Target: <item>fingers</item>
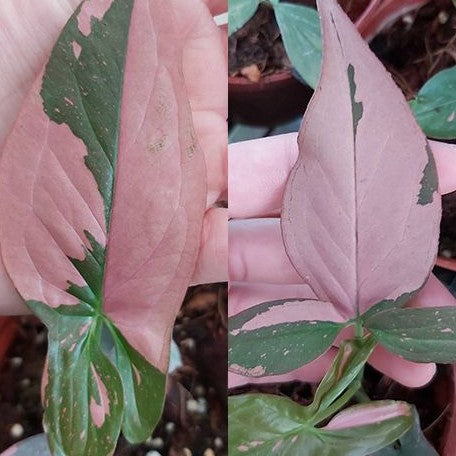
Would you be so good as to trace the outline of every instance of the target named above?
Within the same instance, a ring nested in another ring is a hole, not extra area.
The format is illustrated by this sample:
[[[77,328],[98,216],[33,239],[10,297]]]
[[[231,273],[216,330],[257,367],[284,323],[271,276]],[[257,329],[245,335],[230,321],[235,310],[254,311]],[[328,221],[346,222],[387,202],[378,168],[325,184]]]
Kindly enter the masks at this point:
[[[282,135],[232,144],[229,149],[229,213],[231,218],[243,218],[264,217],[279,214],[282,203],[284,189],[289,173],[298,157],[297,134]],[[439,176],[439,187],[442,194],[448,193],[456,190],[456,145],[429,141],[434,155]]]
[[[183,41],[183,70],[191,106],[193,112],[212,110],[218,113],[222,118],[226,119],[228,106],[227,97],[227,65],[219,29],[215,24],[212,17],[205,4],[200,1],[173,0],[174,10],[178,29]]]
[[[228,108],[227,79],[227,62],[225,49],[221,37],[222,33],[215,24],[206,4],[201,1],[173,0],[174,10],[177,26],[182,39],[183,47],[183,71],[193,118],[196,136],[206,158],[208,179],[208,208],[226,192],[227,184],[227,112]],[[221,7],[223,2],[211,1],[209,5],[214,11]]]
[[[425,285],[422,289],[412,300],[407,303],[407,307],[428,307],[451,306],[456,306],[456,300],[446,287],[432,274],[431,274]]]
[[[228,4],[227,0],[204,0],[208,7],[212,15],[215,16],[223,13],[227,11],[228,11]]]
[[[285,251],[281,235],[280,222],[278,218],[265,219],[232,220],[229,224],[229,250],[228,254],[229,270],[229,277],[231,281],[240,281],[283,284],[301,284],[303,280],[293,267]]]
[[[227,129],[227,122],[217,114],[211,111],[203,111],[194,116],[194,125],[197,135],[199,144],[205,156],[207,176],[207,206],[208,208],[218,201],[226,199],[227,189],[227,161],[226,157],[227,149],[226,145]]]
[[[227,262],[228,250],[228,235],[227,210],[223,208],[212,208],[206,212],[203,224],[202,242],[197,264],[192,281],[192,285],[203,283],[223,282],[228,280]]]
[[[429,141],[436,163],[437,170],[439,178],[439,189],[441,194],[444,194],[452,192],[456,190],[456,145],[433,141]]]
[[[229,214],[231,218],[245,218],[262,217],[279,214],[282,203],[284,189],[289,173],[295,162],[298,154],[297,143],[297,134],[293,133],[237,143],[230,145],[229,150],[228,174],[229,200]]]
[[[404,359],[387,351],[382,346],[377,346],[370,358],[369,363],[378,370],[394,380],[408,387],[414,388],[423,386],[430,382],[434,376],[436,371],[436,365],[433,363],[415,363]]]

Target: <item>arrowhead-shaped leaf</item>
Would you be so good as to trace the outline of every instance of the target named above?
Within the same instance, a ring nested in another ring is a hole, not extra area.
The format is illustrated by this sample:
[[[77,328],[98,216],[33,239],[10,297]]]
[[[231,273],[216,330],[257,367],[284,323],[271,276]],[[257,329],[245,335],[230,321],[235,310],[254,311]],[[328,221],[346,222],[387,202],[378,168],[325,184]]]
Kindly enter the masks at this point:
[[[228,19],[228,31],[229,35],[233,34],[243,26],[255,13],[260,3],[260,0],[229,0],[228,5],[229,18]]]
[[[16,444],[9,448],[5,451],[1,453],[1,456],[32,456],[30,455],[39,456],[50,456],[49,448],[45,434],[40,434],[35,436],[28,438]]]
[[[427,136],[440,139],[456,139],[456,67],[452,67],[441,71],[424,84],[415,99],[410,102],[411,107],[419,124]]]
[[[398,439],[411,428],[412,422],[410,407],[406,403],[385,401],[352,407],[340,413],[324,428],[315,428],[305,421],[304,408],[290,399],[271,395],[251,394],[229,397],[229,420],[230,434],[229,439],[230,455],[264,455],[269,454],[319,456],[364,456],[380,449]]]
[[[321,79],[303,121],[298,140],[300,155],[288,181],[282,211],[282,226],[286,250],[297,271],[312,287],[320,300],[332,302],[346,318],[353,318],[381,301],[394,300],[420,288],[428,276],[436,256],[441,206],[434,160],[426,139],[416,123],[402,94],[389,75],[359,35],[354,26],[334,0],[319,1],[323,34],[323,62]]]
[[[285,48],[288,56],[294,68],[305,82],[314,88],[317,84],[320,73],[321,59],[321,41],[320,24],[318,13],[312,8],[306,6],[284,2],[277,2],[274,6],[275,15],[278,23]]]
[[[364,325],[370,330],[377,341],[387,349],[409,360],[419,362],[454,363],[456,359],[456,307],[432,307],[430,308],[395,308],[378,313],[364,320]]]
[[[414,407],[412,407],[413,415],[413,427],[399,439],[399,445],[393,444],[375,453],[370,456],[439,456],[433,446],[428,442],[421,429],[419,417],[418,413]]]
[[[321,355],[331,346],[344,324],[333,322],[341,319],[330,303],[301,299],[289,299],[262,303],[229,318],[229,362],[230,370],[247,376],[259,377],[289,372],[315,359]],[[333,321],[320,320],[321,316]]]
[[[88,0],[82,3],[65,27],[54,48],[45,69],[38,78],[5,145],[0,166],[0,212],[2,216],[0,239],[5,266],[16,287],[29,306],[49,327],[49,378],[45,391],[45,422],[53,454],[90,455],[112,454],[121,428],[130,441],[137,442],[147,438],[159,419],[163,403],[171,333],[175,317],[195,266],[205,203],[205,170],[203,157],[195,143],[190,112],[182,76],[179,46],[176,42],[172,11],[167,0]],[[111,351],[100,343],[110,337]]]

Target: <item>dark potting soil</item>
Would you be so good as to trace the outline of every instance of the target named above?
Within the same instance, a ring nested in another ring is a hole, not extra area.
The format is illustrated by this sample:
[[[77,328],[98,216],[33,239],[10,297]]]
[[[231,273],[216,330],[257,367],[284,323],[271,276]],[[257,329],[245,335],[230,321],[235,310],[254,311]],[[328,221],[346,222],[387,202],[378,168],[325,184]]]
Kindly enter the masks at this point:
[[[228,46],[228,56],[229,76],[236,76],[241,75],[254,82],[258,82],[262,76],[286,69],[291,67],[290,62],[286,54],[278,26],[271,8],[262,3],[254,16],[245,26],[229,37]]]
[[[226,320],[227,301],[225,284],[197,286],[189,289],[175,324],[174,337],[181,351],[183,366],[170,375],[165,409],[161,423],[146,444],[132,446],[121,437],[115,456],[142,456],[153,450],[163,456],[222,456],[227,454],[227,411],[226,388],[227,343]],[[35,317],[24,317],[17,337],[0,368],[0,453],[11,445],[27,437],[43,432],[41,421],[43,412],[40,401],[40,383],[47,347],[47,331]]]
[[[456,64],[456,9],[451,0],[434,0],[417,11],[409,14],[397,21],[388,29],[373,40],[371,47],[381,59],[408,99],[412,99],[427,80],[440,71]],[[443,210],[440,237],[439,254],[448,258],[456,258],[456,192],[442,197]]]
[[[453,385],[450,366],[438,365],[437,373],[432,382],[425,387],[413,389],[405,387],[367,365],[365,371],[363,386],[364,390],[372,400],[388,399],[405,401],[416,406],[420,417],[421,426],[426,437],[441,455],[443,443],[441,439],[445,432],[451,412]],[[289,397],[294,401],[304,406],[309,405],[312,401],[317,385],[297,381],[285,383],[274,383],[263,385],[247,385],[231,389],[229,394],[234,395],[252,393],[270,394]]]

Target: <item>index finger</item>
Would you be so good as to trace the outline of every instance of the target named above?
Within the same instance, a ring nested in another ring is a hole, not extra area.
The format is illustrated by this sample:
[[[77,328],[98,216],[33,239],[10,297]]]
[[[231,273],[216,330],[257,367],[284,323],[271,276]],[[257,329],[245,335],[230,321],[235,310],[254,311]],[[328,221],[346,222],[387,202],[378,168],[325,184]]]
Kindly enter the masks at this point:
[[[287,134],[236,143],[229,146],[229,217],[234,218],[258,218],[276,216],[280,214],[284,190],[288,176],[298,156],[297,133]],[[449,193],[456,190],[456,145],[433,141],[429,141],[434,156],[439,177],[439,189],[442,194]]]
[[[228,11],[228,7],[227,0],[204,0],[213,16],[221,14]]]

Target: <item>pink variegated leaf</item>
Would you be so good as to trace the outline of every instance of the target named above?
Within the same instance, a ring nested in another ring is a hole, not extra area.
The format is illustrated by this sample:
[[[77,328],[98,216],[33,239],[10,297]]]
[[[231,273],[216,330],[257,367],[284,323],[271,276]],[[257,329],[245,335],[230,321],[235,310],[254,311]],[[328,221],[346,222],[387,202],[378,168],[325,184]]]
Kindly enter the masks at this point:
[[[394,442],[410,429],[413,421],[411,408],[406,403],[385,401],[352,407],[342,412],[333,419],[328,426],[321,428],[315,427],[306,419],[305,408],[286,397],[263,394],[250,394],[229,397],[230,430],[229,439],[230,454],[234,456],[257,456],[279,454],[286,455],[327,456],[367,456]]]
[[[434,263],[437,247],[441,205],[434,159],[426,139],[415,122],[405,99],[387,72],[362,39],[353,25],[334,0],[318,2],[322,21],[324,52],[321,80],[303,121],[298,140],[300,153],[298,160],[290,175],[285,193],[282,214],[282,228],[286,250],[297,271],[313,289],[320,300],[332,302],[345,318],[354,318],[379,302],[384,306],[401,305],[423,285]]]
[[[206,196],[204,159],[195,142],[190,112],[181,70],[181,52],[174,39],[177,34],[170,4],[164,0],[87,0],[80,5],[61,33],[45,68],[35,82],[4,148],[0,168],[0,241],[6,270],[24,300],[49,328],[48,380],[44,396],[45,411],[44,420],[53,454],[112,454],[121,428],[131,442],[146,440],[159,419],[163,404],[173,322],[196,264]]]

